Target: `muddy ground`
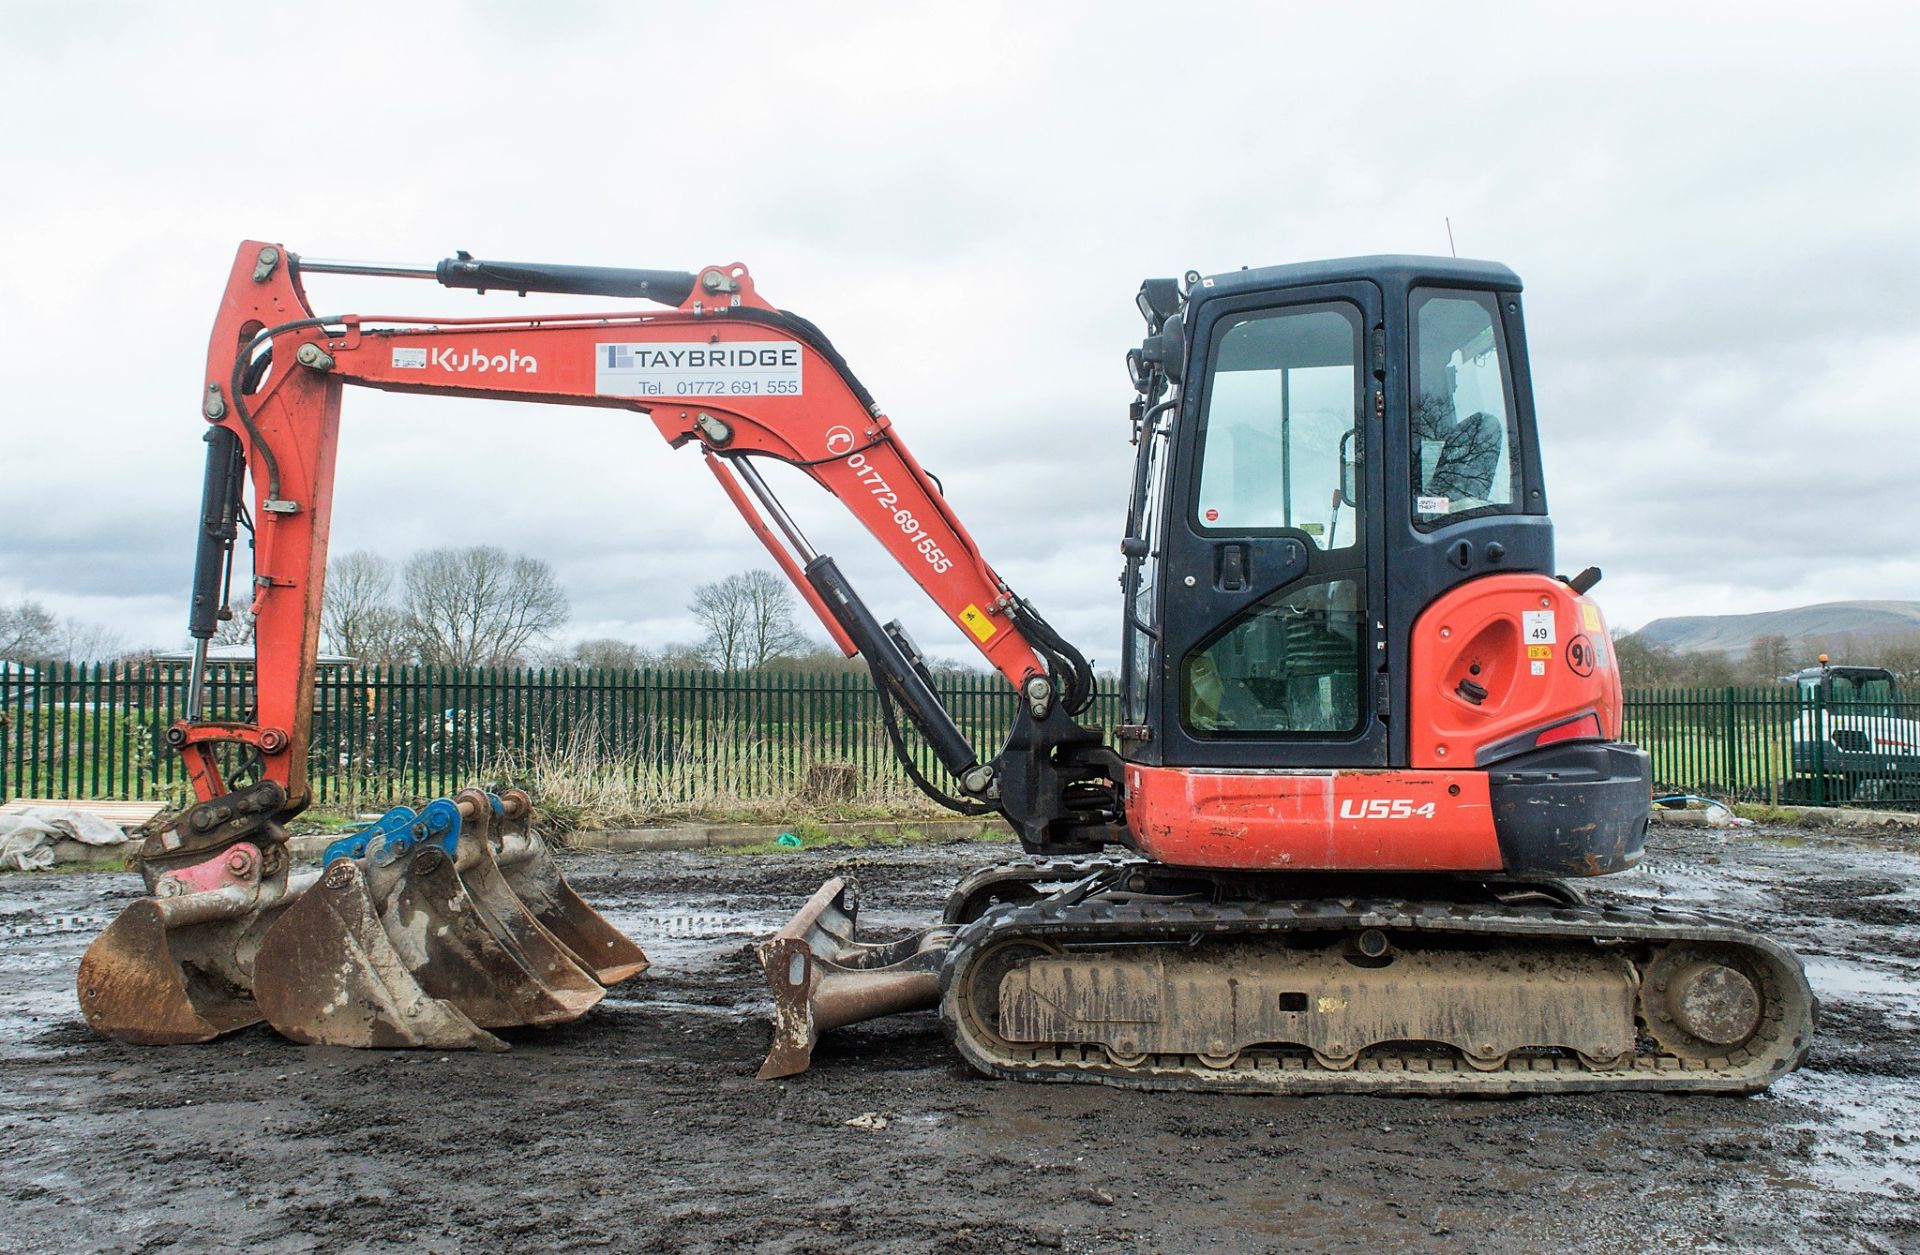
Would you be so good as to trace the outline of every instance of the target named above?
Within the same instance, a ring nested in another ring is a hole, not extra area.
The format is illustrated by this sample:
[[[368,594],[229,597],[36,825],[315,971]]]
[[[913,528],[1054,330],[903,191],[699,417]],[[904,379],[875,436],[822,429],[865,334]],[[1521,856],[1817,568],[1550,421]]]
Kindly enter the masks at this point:
[[[851,868],[865,885],[865,923],[873,930],[930,920],[957,875],[1010,849],[977,844],[859,853],[593,855],[566,860],[573,882],[652,953],[654,968],[572,1027],[518,1036],[510,1055],[374,1053],[293,1046],[260,1026],[208,1047],[141,1049],[94,1038],[78,1015],[71,980],[85,943],[134,892],[130,873],[0,877],[0,1250],[529,1251],[590,1249],[687,1251],[1670,1250],[1920,1250],[1920,864],[1914,839],[1658,830],[1647,866],[1609,884],[1614,895],[1705,905],[1771,929],[1804,955],[1825,1015],[1808,1066],[1759,1098],[1681,1098],[1656,1095],[1512,1099],[1250,1098],[988,1082],[967,1072],[929,1012],[842,1031],[823,1043],[811,1073],[777,1084],[751,1079],[766,1044],[764,992],[745,945],[783,920],[824,876]],[[846,1126],[869,1111],[886,1117],[881,1130]]]

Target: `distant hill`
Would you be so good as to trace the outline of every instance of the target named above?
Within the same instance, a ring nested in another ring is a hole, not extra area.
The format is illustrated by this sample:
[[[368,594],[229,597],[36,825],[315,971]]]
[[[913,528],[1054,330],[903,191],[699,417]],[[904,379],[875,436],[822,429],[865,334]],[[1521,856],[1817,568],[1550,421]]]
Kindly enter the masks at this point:
[[[1844,601],[1742,615],[1665,617],[1651,622],[1634,634],[1645,643],[1681,652],[1712,651],[1734,656],[1745,654],[1757,636],[1782,635],[1792,644],[1844,646],[1864,646],[1877,639],[1920,633],[1920,601]]]

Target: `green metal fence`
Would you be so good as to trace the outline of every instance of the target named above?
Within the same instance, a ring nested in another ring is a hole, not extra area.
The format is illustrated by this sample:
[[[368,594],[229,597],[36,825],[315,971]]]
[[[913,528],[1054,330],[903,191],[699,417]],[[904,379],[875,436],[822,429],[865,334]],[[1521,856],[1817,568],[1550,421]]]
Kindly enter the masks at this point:
[[[1920,809],[1920,700],[1873,703],[1832,702],[1783,685],[1776,688],[1663,689],[1629,692],[1625,704],[1625,737],[1650,751],[1656,790],[1705,795],[1725,799],[1795,805],[1853,804],[1903,809]]]
[[[840,787],[864,796],[908,795],[912,789],[889,744],[871,681],[866,675],[412,667],[323,670],[317,685],[308,768],[315,801],[332,805],[375,805],[391,799],[440,795],[481,780],[565,778],[570,786],[618,792],[630,806],[651,806],[777,800],[805,791],[826,767]],[[185,663],[124,666],[54,664],[0,675],[0,798],[15,796],[183,800],[189,788],[179,758],[165,746],[165,730],[182,713],[187,675]],[[969,741],[989,755],[999,748],[1014,715],[1016,694],[998,675],[938,676],[935,686]],[[251,668],[215,668],[209,691],[209,718],[246,718],[252,702]],[[1117,713],[1117,693],[1102,690],[1087,717],[1110,727]],[[922,769],[934,773],[936,761],[921,747]]]
[[[863,796],[908,796],[912,791],[888,744],[871,683],[865,675],[548,669],[451,669],[418,667],[325,670],[317,686],[309,771],[318,802],[355,807],[446,793],[481,779],[585,778],[641,807],[781,800],[807,791],[823,769]],[[1658,789],[1758,801],[1920,806],[1919,773],[1920,703],[1830,708],[1785,688],[1637,691],[1626,697],[1626,736],[1650,750]],[[165,746],[164,731],[182,713],[186,664],[140,664],[60,664],[0,670],[0,801],[17,796],[182,801],[188,788],[179,758]],[[970,741],[987,754],[997,749],[1013,717],[1015,695],[998,675],[941,676],[937,688]],[[252,702],[250,667],[216,667],[210,674],[209,715],[244,718]],[[1110,727],[1117,721],[1118,693],[1103,683],[1089,718]]]

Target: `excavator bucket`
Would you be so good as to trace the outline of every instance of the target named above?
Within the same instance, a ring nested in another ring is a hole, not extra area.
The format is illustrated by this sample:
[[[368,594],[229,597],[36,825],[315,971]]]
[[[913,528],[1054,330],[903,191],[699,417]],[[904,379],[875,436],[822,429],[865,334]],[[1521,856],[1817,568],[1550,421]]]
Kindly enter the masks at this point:
[[[954,929],[946,926],[930,928],[884,944],[856,941],[857,883],[836,877],[827,881],[778,933],[755,947],[775,1005],[771,1048],[756,1077],[763,1080],[791,1076],[808,1070],[820,1033],[863,1020],[936,1006],[940,998],[939,975]]]
[[[644,971],[649,963],[641,948],[605,920],[566,883],[547,843],[530,830],[531,803],[523,791],[513,790],[491,800],[496,861],[508,887],[540,924],[605,986],[614,986]]]
[[[273,821],[286,799],[278,784],[262,783],[195,806],[175,817],[170,827],[147,836],[135,858],[149,895],[131,904],[90,945],[79,968],[76,993],[85,1019],[101,1035],[139,1044],[201,1043],[261,1020],[251,996],[253,958],[270,923],[314,878],[314,872],[291,873],[286,832]]]
[[[269,1023],[293,1040],[334,1045],[504,1049],[506,1044],[487,1030],[557,1024],[577,1019],[605,996],[598,972],[602,966],[624,978],[645,966],[644,954],[571,893],[540,838],[505,826],[531,812],[524,793],[502,799],[470,789],[414,812],[398,807],[370,828],[328,848],[322,884],[288,911],[262,943],[255,971],[256,995]],[[530,868],[528,882],[548,888],[535,907],[521,899],[497,860],[504,842],[511,842],[516,866]],[[593,958],[583,957],[543,922],[543,912],[570,928],[573,940],[593,942]]]
[[[568,886],[544,840],[529,831],[530,803],[517,791],[501,798],[473,789],[415,810],[403,806],[326,849],[323,869],[290,873],[285,834],[271,819],[285,801],[277,786],[266,785],[192,808],[141,850],[150,896],[130,905],[91,945],[79,969],[78,996],[88,1023],[104,1035],[140,1044],[198,1043],[264,1020],[295,1041],[346,1046],[505,1050],[494,1030],[572,1021],[601,1001],[605,986],[645,970],[645,955]]]
[[[80,965],[76,989],[86,1022],[102,1035],[138,1044],[200,1043],[258,1022],[262,1017],[251,996],[253,959],[271,923],[315,878],[311,872],[291,876],[283,844],[241,840],[203,860],[153,872],[149,885],[152,895],[132,903],[91,943]]]

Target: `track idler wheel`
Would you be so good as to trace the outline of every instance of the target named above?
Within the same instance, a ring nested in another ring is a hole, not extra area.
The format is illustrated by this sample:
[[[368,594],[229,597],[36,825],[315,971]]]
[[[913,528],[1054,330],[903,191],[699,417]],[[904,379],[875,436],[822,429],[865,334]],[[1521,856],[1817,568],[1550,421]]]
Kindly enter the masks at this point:
[[[1709,946],[1681,945],[1662,950],[1646,967],[1641,992],[1641,1010],[1649,1031],[1662,1048],[1683,1057],[1705,1059],[1723,1056],[1749,1042],[1763,1025],[1764,976],[1739,954]]]

